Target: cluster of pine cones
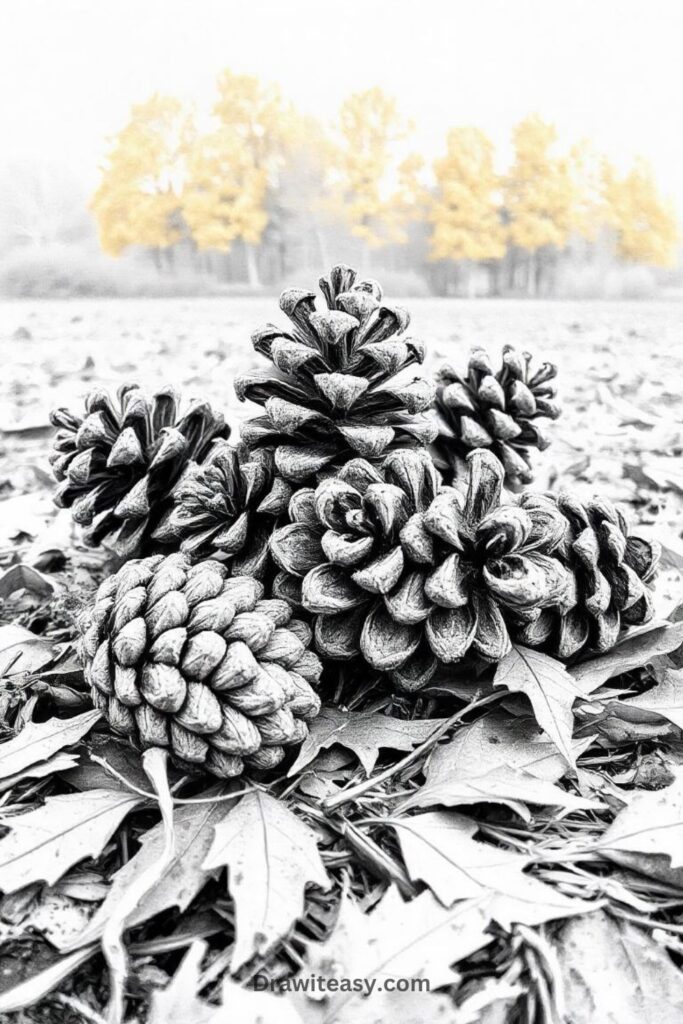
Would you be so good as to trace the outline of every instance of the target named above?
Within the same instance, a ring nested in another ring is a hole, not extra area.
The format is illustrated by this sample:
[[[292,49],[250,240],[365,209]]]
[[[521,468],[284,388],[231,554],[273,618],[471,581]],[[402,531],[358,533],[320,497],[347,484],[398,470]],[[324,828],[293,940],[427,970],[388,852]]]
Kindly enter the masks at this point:
[[[565,660],[613,648],[622,627],[644,623],[653,615],[649,587],[659,559],[654,544],[632,535],[620,510],[601,497],[584,504],[568,493],[537,493],[523,488],[532,480],[532,450],[548,447],[542,423],[558,417],[552,364],[533,369],[530,356],[506,346],[497,372],[483,349],[473,350],[465,373],[444,367],[434,383],[419,372],[426,346],[408,334],[408,311],[384,302],[378,282],[360,279],[348,266],[337,266],[320,283],[325,308],[317,308],[315,293],[291,288],[279,300],[290,329],[268,325],[253,334],[253,347],[270,365],[234,381],[238,398],[261,405],[261,414],[244,421],[236,445],[221,414],[196,401],[183,413],[175,393],[167,388],[150,398],[134,385],[123,386],[115,400],[98,388],[87,397],[84,416],[57,409],[51,463],[59,485],[56,499],[84,527],[87,542],[108,545],[123,561],[123,567],[102,584],[92,606],[81,617],[80,651],[95,704],[115,728],[141,747],[166,746],[180,766],[228,778],[250,768],[272,769],[303,739],[321,704],[314,688],[321,674],[352,660],[384,674],[400,691],[420,691],[438,671],[472,656],[495,664],[518,642]]]

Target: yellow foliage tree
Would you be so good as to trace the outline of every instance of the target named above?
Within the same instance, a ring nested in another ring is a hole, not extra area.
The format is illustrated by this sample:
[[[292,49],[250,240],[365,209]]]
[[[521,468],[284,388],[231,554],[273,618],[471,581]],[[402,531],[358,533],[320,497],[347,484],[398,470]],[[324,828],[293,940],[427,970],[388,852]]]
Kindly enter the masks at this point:
[[[575,198],[570,160],[551,154],[557,138],[555,127],[534,115],[517,124],[513,133],[515,156],[513,165],[504,182],[504,200],[509,222],[509,235],[513,244],[532,252],[548,245],[562,247],[566,242],[572,226]]]
[[[281,168],[290,115],[277,88],[262,84],[258,78],[225,70],[218,78],[218,95],[213,111],[218,127],[199,141],[189,164],[188,177],[183,200],[183,212],[193,238],[200,250],[209,248],[227,252],[237,239],[244,244],[249,279],[252,284],[258,284],[258,270],[255,250],[268,224],[267,198]]]
[[[265,205],[267,178],[265,170],[255,165],[253,156],[243,138],[233,129],[222,124],[216,130],[198,139],[188,162],[188,175],[182,201],[182,213],[195,244],[201,250],[213,249],[227,253],[235,240],[241,239],[249,245],[257,245],[268,221]]]
[[[400,115],[396,101],[377,87],[351,95],[342,105],[339,124],[339,141],[336,153],[336,191],[352,234],[366,242],[369,247],[377,248],[392,242],[405,242],[405,224],[419,212],[423,195],[418,176],[423,162],[415,155],[399,157],[400,143],[407,138],[410,126]]]
[[[612,166],[606,161],[604,165],[604,194],[606,223],[616,231],[617,254],[626,261],[664,267],[675,264],[679,235],[678,225],[673,206],[661,198],[649,164],[639,159],[625,177],[619,177]]]
[[[105,252],[117,256],[128,246],[151,247],[156,253],[173,245],[181,236],[179,191],[184,160],[190,147],[193,130],[191,120],[180,101],[173,97],[156,94],[144,103],[133,106],[129,121],[114,139],[102,171],[101,182],[91,201],[91,207],[97,222],[101,246]]]
[[[435,161],[433,166],[436,183],[436,192],[429,211],[429,220],[433,226],[430,242],[430,256],[431,260],[478,261],[501,259],[506,253],[505,229],[501,220],[499,195],[500,181],[494,169],[494,145],[480,129],[468,125],[450,130],[447,137],[447,151],[444,157]]]

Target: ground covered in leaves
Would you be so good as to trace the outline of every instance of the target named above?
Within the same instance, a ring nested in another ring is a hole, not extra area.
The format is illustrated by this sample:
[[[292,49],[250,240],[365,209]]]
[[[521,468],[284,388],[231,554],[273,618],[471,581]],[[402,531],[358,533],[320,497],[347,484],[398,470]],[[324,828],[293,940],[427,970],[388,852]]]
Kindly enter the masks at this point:
[[[276,779],[213,787],[182,777],[154,754],[144,761],[109,736],[87,698],[73,650],[73,615],[107,569],[107,554],[83,548],[66,514],[53,510],[47,459],[50,407],[78,403],[91,384],[172,382],[188,397],[204,395],[239,419],[230,378],[254,362],[249,331],[278,315],[273,299],[124,302],[17,303],[0,305],[0,644],[0,1020],[170,1024],[371,1022],[467,1024],[624,1024],[683,1020],[683,587],[683,426],[681,306],[663,303],[616,304],[411,302],[413,332],[432,344],[433,359],[464,366],[470,345],[512,343],[557,362],[565,415],[554,427],[555,444],[538,463],[538,486],[601,494],[623,503],[633,521],[665,543],[655,622],[624,638],[613,653],[566,668],[543,655],[518,647],[494,670],[441,677],[418,700],[393,697],[379,679],[341,678],[334,707],[324,708],[296,760]]]

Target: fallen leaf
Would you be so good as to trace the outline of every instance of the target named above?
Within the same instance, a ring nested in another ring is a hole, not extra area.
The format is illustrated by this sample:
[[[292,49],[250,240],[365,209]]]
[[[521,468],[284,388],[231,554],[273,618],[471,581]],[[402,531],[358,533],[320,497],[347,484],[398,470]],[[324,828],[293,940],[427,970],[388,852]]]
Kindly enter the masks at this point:
[[[412,880],[425,882],[444,905],[449,907],[459,900],[488,896],[486,905],[491,918],[509,931],[513,923],[535,925],[558,918],[587,912],[592,907],[584,901],[570,899],[532,876],[523,873],[531,858],[473,839],[479,827],[476,821],[452,812],[433,812],[387,821],[396,831],[406,867]]]
[[[621,713],[632,710],[667,720],[683,730],[683,669],[676,669],[664,658],[658,658],[653,668],[656,684],[644,693],[618,702]]]
[[[357,905],[348,895],[342,903],[337,924],[327,942],[309,944],[308,965],[312,973],[329,976],[332,969],[336,977],[362,978],[380,985],[387,978],[425,978],[432,989],[457,982],[458,976],[453,965],[492,942],[493,936],[486,931],[490,918],[482,905],[483,900],[464,900],[452,908],[444,908],[428,890],[408,902],[404,902],[395,886],[391,886],[370,914],[363,914]],[[346,1005],[350,1000],[349,995],[329,1000],[330,1020],[336,1020],[340,1005]]]
[[[683,622],[653,624],[642,630],[628,635],[610,652],[572,667],[569,672],[584,695],[591,693],[612,677],[642,667],[654,657],[672,652],[683,643]]]
[[[564,925],[554,945],[564,983],[567,1024],[679,1024],[683,1017],[683,975],[673,964],[665,949],[659,945],[644,931],[625,921],[618,921],[602,912],[570,920]]]
[[[24,564],[15,564],[6,570],[0,577],[0,600],[6,600],[20,590],[26,590],[35,595],[42,601],[47,601],[53,597],[57,589],[55,582],[31,566]]]
[[[141,802],[141,798],[134,794],[105,790],[95,790],[85,794],[79,793],[48,797],[43,806],[19,815],[5,813],[0,815],[0,822],[12,831],[0,841],[0,881],[4,892],[9,893],[33,882],[42,881],[53,884],[73,865],[87,857],[93,857],[99,854],[125,816]]]
[[[52,643],[48,640],[33,633],[24,627],[15,625],[2,625],[0,629],[0,678],[11,676],[26,672],[33,673],[38,671],[54,659],[54,651]]]
[[[645,476],[656,486],[664,489],[671,488],[683,495],[683,474],[679,457],[657,457],[649,456],[647,462],[642,464],[641,469]]]
[[[441,805],[449,807],[483,802],[499,803],[509,806],[523,817],[530,818],[525,804],[536,804],[573,809],[601,805],[568,792],[555,784],[568,772],[568,763],[532,718],[515,718],[494,712],[469,725],[458,728],[451,739],[434,750],[426,766],[426,783],[400,805],[400,809]],[[573,754],[575,759],[591,742],[591,737],[573,743]]]
[[[419,719],[407,720],[398,719],[375,713],[349,712],[335,707],[324,707],[318,717],[309,725],[309,734],[302,746],[297,759],[289,771],[288,776],[294,775],[313,760],[320,750],[339,744],[353,751],[358,757],[367,774],[373,770],[382,748],[404,751],[409,751],[429,737],[444,720],[440,719],[423,720]]]
[[[672,785],[658,791],[638,791],[633,794],[628,805],[623,808],[596,844],[598,849],[618,850],[657,855],[665,854],[669,857],[673,868],[683,866],[683,770],[678,773]]]
[[[58,751],[76,743],[88,733],[101,716],[101,711],[91,710],[70,719],[53,718],[41,723],[30,722],[13,738],[0,745],[0,779],[14,775],[39,762],[45,761]]]
[[[530,700],[535,717],[541,727],[555,744],[570,765],[575,766],[572,742],[574,719],[572,708],[575,700],[583,695],[563,664],[540,652],[518,645],[513,645],[512,649],[497,666],[493,682],[494,686],[503,686],[512,692],[524,693]]]
[[[228,1020],[241,1024],[302,1024],[302,1020],[292,1002],[285,998],[266,991],[255,991],[237,984],[228,977],[223,978],[221,990],[221,1006],[217,1007],[199,998],[198,991],[201,976],[200,967],[206,953],[206,943],[194,941],[168,985],[162,990],[156,990],[153,994],[148,1024],[224,1024]]]
[[[217,1007],[199,999],[197,993],[200,977],[201,964],[206,954],[206,942],[195,941],[191,945],[167,986],[163,989],[155,990],[152,995],[148,1024],[211,1024],[216,1012]]]
[[[128,920],[127,927],[132,928],[175,906],[183,913],[212,875],[203,866],[214,836],[214,828],[228,813],[232,805],[229,801],[181,805],[174,814],[175,853],[171,865],[157,884],[148,891]],[[131,885],[157,862],[164,848],[165,832],[161,822],[141,837],[141,848],[113,877],[108,896],[91,920],[89,927],[69,948],[73,948],[99,939],[108,920]],[[218,795],[223,790],[214,790],[210,795]]]
[[[231,964],[232,973],[258,953],[262,954],[286,933],[303,912],[305,886],[310,882],[326,890],[330,883],[318,851],[315,832],[280,801],[258,790],[245,796],[216,827],[214,840],[204,863],[205,870],[228,866],[228,887],[235,903],[236,919],[236,941]]]
[[[0,792],[5,792],[22,781],[29,778],[40,778],[54,775],[59,772],[70,770],[75,767],[78,762],[78,754],[62,752],[55,755],[50,759],[31,766],[15,774],[0,779]]]

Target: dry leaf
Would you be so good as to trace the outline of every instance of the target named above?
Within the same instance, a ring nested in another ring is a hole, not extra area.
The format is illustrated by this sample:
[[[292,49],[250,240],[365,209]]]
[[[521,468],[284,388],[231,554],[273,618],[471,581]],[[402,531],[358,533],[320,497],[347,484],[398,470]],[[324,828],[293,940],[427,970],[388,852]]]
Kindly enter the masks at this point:
[[[47,760],[58,751],[76,743],[88,733],[101,716],[101,711],[91,710],[69,719],[53,718],[41,723],[30,722],[13,738],[0,745],[0,778],[5,778],[16,774],[35,764]]]
[[[229,801],[213,802],[183,805],[176,809],[174,815],[175,853],[172,863],[158,883],[147,892],[127,922],[129,928],[140,924],[165,910],[176,907],[183,913],[210,877],[203,864],[213,839],[214,826],[224,818],[232,805]],[[141,837],[141,848],[113,877],[109,895],[92,919],[88,928],[71,946],[80,946],[98,939],[111,915],[129,888],[157,862],[164,848],[165,832],[161,822]]]
[[[672,868],[683,866],[683,770],[678,773],[671,786],[654,792],[640,791],[634,793],[628,805],[622,809],[596,845],[598,849],[626,851],[647,854],[670,856]]]
[[[575,700],[583,695],[563,664],[540,652],[518,645],[513,645],[512,649],[498,665],[494,678],[494,686],[503,686],[512,692],[521,692],[529,698],[537,721],[567,760],[568,764],[575,766],[572,742],[574,719],[572,708]]]
[[[665,949],[655,943],[647,933],[624,921],[615,920],[602,911],[583,917],[577,918],[564,925],[555,946],[564,982],[567,1024],[679,1024],[683,1017],[683,975],[673,964]]]
[[[9,893],[33,882],[42,881],[53,884],[72,866],[85,858],[99,855],[125,816],[143,801],[135,794],[106,790],[94,790],[86,794],[79,793],[48,797],[43,806],[19,815],[0,814],[0,822],[12,831],[0,841],[0,878],[3,891]]]
[[[404,751],[409,751],[429,737],[442,723],[444,719],[419,720],[402,720],[375,713],[349,712],[335,707],[324,707],[318,717],[309,725],[309,734],[302,746],[296,761],[288,773],[293,776],[313,760],[320,750],[339,744],[351,750],[357,755],[367,774],[373,770],[382,748]]]
[[[336,977],[362,978],[377,985],[387,978],[426,978],[432,989],[457,982],[457,974],[453,967],[455,963],[491,942],[494,937],[486,932],[490,919],[480,899],[462,901],[453,908],[444,908],[428,890],[408,902],[404,902],[395,886],[391,886],[370,914],[363,914],[356,903],[348,897],[343,901],[337,926],[328,940],[321,944],[310,943],[308,962],[313,973],[327,975],[333,970]],[[331,1009],[336,1005],[330,999]]]
[[[24,627],[15,625],[2,625],[0,629],[0,678],[12,676],[26,672],[35,673],[52,661],[54,656],[53,644],[48,640],[33,633]]]
[[[315,832],[278,800],[259,790],[244,797],[216,827],[214,841],[204,863],[205,870],[227,866],[229,890],[235,902],[236,914],[236,942],[231,963],[233,973],[257,953],[262,954],[287,932],[304,910],[304,888],[309,881],[325,889],[331,885],[317,849]]]
[[[590,694],[609,679],[613,677],[643,666],[656,656],[667,654],[683,644],[683,622],[651,624],[644,629],[630,634],[610,652],[572,667],[570,673],[577,685],[584,694]]]
[[[584,913],[593,908],[584,901],[570,899],[532,876],[522,873],[531,861],[526,856],[473,839],[479,824],[464,816],[450,812],[433,812],[400,819],[391,819],[388,823],[396,830],[405,864],[411,879],[424,881],[445,906],[451,906],[458,900],[488,896],[486,906],[492,919],[508,930],[513,922],[534,925],[570,915]]]
[[[599,802],[578,797],[554,784],[569,770],[566,760],[531,718],[514,718],[495,712],[480,719],[471,725],[459,728],[450,741],[437,747],[433,752],[427,765],[425,784],[403,803],[400,809],[441,805],[449,807],[483,802],[499,803],[509,806],[523,817],[531,818],[525,804],[536,804],[573,809],[600,806]],[[573,753],[576,758],[591,742],[590,738],[573,742]]]

